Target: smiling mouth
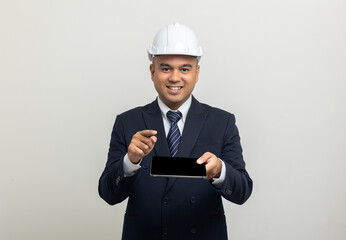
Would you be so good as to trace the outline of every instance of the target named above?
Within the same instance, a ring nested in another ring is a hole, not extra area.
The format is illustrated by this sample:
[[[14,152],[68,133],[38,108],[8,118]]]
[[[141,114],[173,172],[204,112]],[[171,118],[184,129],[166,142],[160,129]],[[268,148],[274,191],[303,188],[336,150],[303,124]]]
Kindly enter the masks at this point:
[[[168,86],[166,87],[172,90],[179,90],[183,88],[182,86]]]

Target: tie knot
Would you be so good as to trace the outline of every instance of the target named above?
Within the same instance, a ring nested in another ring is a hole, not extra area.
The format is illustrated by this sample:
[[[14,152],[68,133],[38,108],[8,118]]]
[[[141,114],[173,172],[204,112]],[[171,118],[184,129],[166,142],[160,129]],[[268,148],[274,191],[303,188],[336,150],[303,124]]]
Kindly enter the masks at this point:
[[[176,112],[172,111],[168,111],[166,115],[167,115],[167,117],[170,121],[172,123],[176,123],[181,119],[182,115],[179,111]]]

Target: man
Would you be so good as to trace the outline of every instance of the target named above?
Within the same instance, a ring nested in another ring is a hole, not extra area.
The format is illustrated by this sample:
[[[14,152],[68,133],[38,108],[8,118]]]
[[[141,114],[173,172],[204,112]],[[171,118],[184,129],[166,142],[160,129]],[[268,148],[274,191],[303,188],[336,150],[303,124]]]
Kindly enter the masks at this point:
[[[181,240],[188,239],[215,239],[220,240],[227,239],[226,223],[221,196],[228,200],[237,204],[242,204],[250,197],[252,190],[252,181],[245,169],[239,135],[235,122],[234,115],[219,109],[200,103],[192,96],[192,92],[198,80],[200,66],[198,64],[202,51],[194,34],[189,28],[180,24],[171,24],[159,31],[148,51],[149,59],[153,61],[150,66],[151,78],[158,93],[158,98],[148,105],[130,110],[117,116],[112,133],[107,163],[99,182],[99,194],[107,203],[114,205],[128,198],[124,222],[122,239],[127,240],[146,239],[150,240],[167,239]],[[206,164],[207,179],[152,177],[150,173],[151,156],[195,157],[198,164]]]

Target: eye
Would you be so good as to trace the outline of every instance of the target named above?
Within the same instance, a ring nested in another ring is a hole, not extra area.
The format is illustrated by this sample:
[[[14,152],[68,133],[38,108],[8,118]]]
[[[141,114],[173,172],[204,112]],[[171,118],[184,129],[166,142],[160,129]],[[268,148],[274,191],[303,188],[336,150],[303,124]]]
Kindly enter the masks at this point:
[[[190,71],[191,70],[187,68],[183,68],[180,70],[184,73],[186,73]]]
[[[164,72],[169,72],[171,70],[169,68],[165,67],[160,69]]]

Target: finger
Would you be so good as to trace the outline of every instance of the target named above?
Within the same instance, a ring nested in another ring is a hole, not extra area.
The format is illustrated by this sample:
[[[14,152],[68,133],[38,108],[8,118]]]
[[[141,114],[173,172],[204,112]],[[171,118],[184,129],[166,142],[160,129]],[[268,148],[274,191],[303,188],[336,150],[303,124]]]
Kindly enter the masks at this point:
[[[152,148],[149,148],[149,146],[138,141],[133,141],[131,145],[129,146],[128,150],[129,158],[131,162],[136,163],[141,159],[147,155],[152,151]]]
[[[132,154],[137,156],[139,157],[143,157],[144,155],[144,151],[140,148],[136,147],[138,146],[135,146],[131,147],[131,152]]]
[[[154,145],[157,141],[157,137],[155,136],[151,136],[150,138]]]
[[[208,162],[211,157],[212,159],[213,154],[212,154],[208,152],[207,152],[201,156],[197,161],[198,165],[199,164],[207,163]]]
[[[134,135],[133,139],[137,139],[142,142],[148,145],[150,147],[148,148],[153,148],[153,144],[157,141],[157,139],[154,135],[158,134],[157,133],[157,131],[153,130],[145,130],[138,132]]]
[[[215,155],[215,159],[214,157],[210,159],[210,160],[206,165],[206,171],[209,178],[212,178],[219,177],[221,173],[222,164],[220,159],[218,159]]]
[[[144,157],[144,152],[140,149],[138,148],[134,145],[130,146],[129,147],[128,152],[128,156],[131,162],[135,164],[137,164],[140,160],[141,159]]]
[[[154,144],[150,139],[146,138],[144,139],[134,139],[132,142],[132,144],[136,147],[140,149],[144,152],[146,153],[146,152],[151,150],[152,149]]]
[[[136,133],[139,134],[145,137],[149,137],[153,136],[157,134],[157,131],[155,130],[143,130],[139,132]]]
[[[132,139],[136,142],[140,142],[144,144],[149,146],[150,149],[153,145],[153,141],[151,140],[151,136],[150,138],[146,137],[143,136],[139,134],[140,135],[137,135]]]
[[[209,179],[214,178],[217,172],[217,170],[216,166],[208,163],[207,165],[206,163],[206,167],[207,179]]]
[[[158,139],[154,136],[153,136],[149,138],[141,136],[137,136],[132,140],[131,144],[137,147],[143,151],[144,153],[144,155],[146,155],[150,153],[154,147],[155,143],[157,140]]]
[[[134,135],[128,148],[129,157],[131,162],[133,162],[137,163],[139,159],[140,159],[149,154],[152,150],[154,146],[157,139],[155,135],[157,134],[157,131],[153,130],[144,130],[138,132]]]

